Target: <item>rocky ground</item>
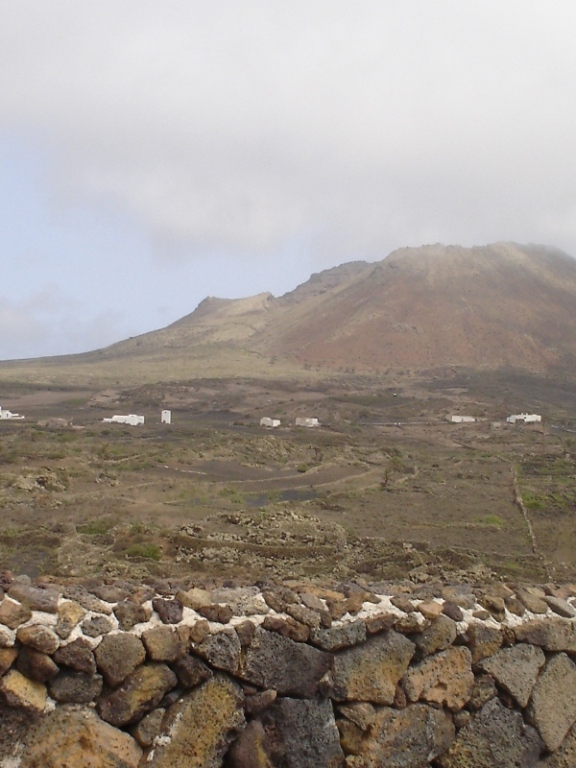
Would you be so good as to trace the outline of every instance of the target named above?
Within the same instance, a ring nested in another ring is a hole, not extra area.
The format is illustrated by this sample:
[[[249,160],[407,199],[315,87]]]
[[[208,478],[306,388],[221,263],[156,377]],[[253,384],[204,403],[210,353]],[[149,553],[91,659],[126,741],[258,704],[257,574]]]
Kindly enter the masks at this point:
[[[492,572],[539,581],[571,579],[574,573],[576,490],[576,461],[569,417],[573,405],[564,387],[550,387],[554,402],[538,401],[549,390],[523,378],[519,383],[456,378],[392,387],[350,376],[347,380],[307,383],[208,380],[176,385],[149,385],[134,390],[74,391],[22,392],[3,401],[27,414],[26,423],[0,423],[0,564],[33,577],[48,574],[79,578],[102,574],[112,577],[219,575],[239,582],[263,577],[295,578],[320,574],[327,579],[408,577],[420,583],[438,577],[473,578]],[[528,408],[521,389],[545,412],[544,425],[536,428],[511,427],[491,418],[505,415],[509,406],[495,403],[502,397]],[[146,426],[137,428],[103,425],[102,416],[131,411],[146,413]],[[294,429],[294,418],[302,412],[320,417],[320,429]],[[480,421],[470,425],[448,425],[446,415],[452,412],[476,414]],[[280,430],[260,429],[259,416],[272,413],[284,420]],[[159,424],[159,409],[171,406],[175,422],[168,428]]]

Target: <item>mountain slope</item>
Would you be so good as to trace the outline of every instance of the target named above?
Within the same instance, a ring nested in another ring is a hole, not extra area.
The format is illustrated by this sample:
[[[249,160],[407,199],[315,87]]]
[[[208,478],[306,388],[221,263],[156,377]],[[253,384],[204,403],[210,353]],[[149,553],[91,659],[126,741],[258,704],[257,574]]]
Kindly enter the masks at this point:
[[[506,366],[542,371],[554,366],[572,365],[576,358],[576,261],[558,251],[534,246],[524,247],[511,244],[497,244],[480,248],[432,246],[396,251],[383,261],[369,266],[347,283],[320,297],[315,297],[297,310],[272,317],[266,327],[268,337],[282,354],[298,360],[336,366],[428,368],[448,364],[496,368]]]
[[[308,370],[372,372],[390,369],[420,371],[449,365],[493,369],[510,367],[540,373],[556,370],[572,375],[576,369],[576,260],[558,250],[542,246],[501,243],[473,248],[437,245],[399,249],[378,263],[353,262],[313,275],[309,280],[278,299],[267,293],[236,300],[207,298],[193,312],[169,326],[87,354],[0,365],[0,378],[7,369],[33,369],[36,376],[43,367],[56,377],[66,372],[77,381],[86,376],[146,381],[215,376],[244,375],[274,376]]]

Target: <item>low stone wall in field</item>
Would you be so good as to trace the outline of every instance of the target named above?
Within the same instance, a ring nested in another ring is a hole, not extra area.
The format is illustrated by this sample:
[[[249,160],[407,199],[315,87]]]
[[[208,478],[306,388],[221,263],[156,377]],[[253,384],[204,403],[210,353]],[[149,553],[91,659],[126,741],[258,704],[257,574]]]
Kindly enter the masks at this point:
[[[425,768],[532,768],[574,768],[576,761],[576,588],[571,586],[471,585],[343,584],[330,588],[304,583],[266,584],[259,587],[208,588],[162,583],[148,586],[125,582],[95,585],[34,583],[6,574],[0,580],[0,767],[5,768],[188,768]]]

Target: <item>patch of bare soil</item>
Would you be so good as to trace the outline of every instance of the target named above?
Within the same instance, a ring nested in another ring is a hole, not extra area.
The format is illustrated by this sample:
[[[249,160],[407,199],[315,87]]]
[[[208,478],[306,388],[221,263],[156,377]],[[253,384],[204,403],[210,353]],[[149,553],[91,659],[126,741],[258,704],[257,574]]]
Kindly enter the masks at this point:
[[[85,401],[93,394],[87,390],[47,390],[47,389],[24,393],[20,393],[12,392],[8,389],[5,394],[2,394],[2,407],[14,411],[19,410],[24,411],[28,408],[47,407],[52,407],[78,401]]]

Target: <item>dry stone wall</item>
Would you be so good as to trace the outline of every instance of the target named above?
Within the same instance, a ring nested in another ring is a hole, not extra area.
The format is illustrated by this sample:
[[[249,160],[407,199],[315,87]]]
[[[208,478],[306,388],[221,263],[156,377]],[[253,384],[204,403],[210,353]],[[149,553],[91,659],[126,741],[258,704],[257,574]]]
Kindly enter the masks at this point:
[[[66,584],[37,583],[5,573],[0,580],[0,768],[316,768],[534,768],[575,768],[576,756],[576,586],[410,584],[342,584],[329,587],[300,582],[224,588],[165,583]]]

